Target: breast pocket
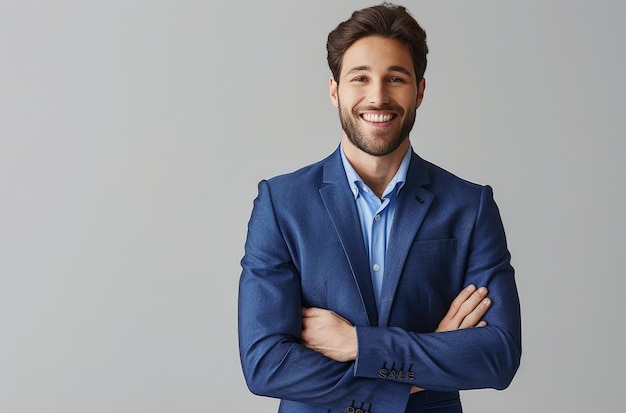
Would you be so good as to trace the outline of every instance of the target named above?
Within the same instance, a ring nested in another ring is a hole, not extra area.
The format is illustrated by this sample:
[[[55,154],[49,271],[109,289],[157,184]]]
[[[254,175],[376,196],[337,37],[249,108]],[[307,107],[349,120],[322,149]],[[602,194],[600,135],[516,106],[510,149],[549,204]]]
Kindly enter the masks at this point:
[[[414,291],[419,291],[424,294],[435,295],[439,298],[447,298],[450,292],[462,287],[462,276],[463,260],[460,256],[456,239],[438,239],[436,240],[420,240],[413,243],[408,255],[404,270],[405,277],[403,281],[407,282],[407,287]]]
[[[408,254],[404,269],[404,273],[408,276],[407,282],[415,284],[411,286],[422,292],[427,291],[430,293],[443,291],[457,284],[451,282],[460,272],[462,265],[461,260],[458,256],[457,243],[457,239],[438,239],[436,240],[422,240],[414,242]]]
[[[410,250],[409,255],[422,254],[435,254],[439,253],[452,252],[456,251],[457,243],[457,239],[439,239],[435,240],[419,240],[414,242]]]

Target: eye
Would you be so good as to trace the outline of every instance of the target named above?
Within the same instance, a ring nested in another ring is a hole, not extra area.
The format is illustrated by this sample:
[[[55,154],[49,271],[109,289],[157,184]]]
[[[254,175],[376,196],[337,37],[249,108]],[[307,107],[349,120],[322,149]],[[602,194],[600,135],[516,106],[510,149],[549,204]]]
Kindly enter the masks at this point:
[[[389,80],[389,82],[394,83],[403,83],[404,81],[404,79],[400,77],[391,77]]]
[[[366,81],[366,78],[362,76],[358,76],[354,78],[351,80],[354,82],[362,82]]]

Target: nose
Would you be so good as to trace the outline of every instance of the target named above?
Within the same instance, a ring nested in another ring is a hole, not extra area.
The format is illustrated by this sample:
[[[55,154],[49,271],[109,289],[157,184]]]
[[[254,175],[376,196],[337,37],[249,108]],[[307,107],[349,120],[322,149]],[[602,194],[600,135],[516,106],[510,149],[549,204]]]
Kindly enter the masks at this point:
[[[382,104],[389,103],[390,99],[386,83],[383,81],[372,81],[368,90],[368,94],[367,98],[369,103],[374,104]]]

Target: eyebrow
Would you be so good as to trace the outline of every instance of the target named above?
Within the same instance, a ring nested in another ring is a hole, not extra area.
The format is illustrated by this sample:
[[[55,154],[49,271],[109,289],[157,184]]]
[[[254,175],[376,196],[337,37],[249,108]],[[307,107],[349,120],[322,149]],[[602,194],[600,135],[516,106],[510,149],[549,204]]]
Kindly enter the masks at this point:
[[[398,72],[408,75],[406,76],[411,76],[414,74],[407,69],[401,66],[392,65],[387,68],[388,73],[389,72]],[[356,66],[346,73],[346,77],[347,76],[354,73],[362,71],[370,71],[372,67],[363,65],[364,66]]]
[[[403,73],[407,75],[408,76],[412,76],[413,74],[412,72],[405,68],[401,66],[390,66],[389,68],[388,66],[388,71],[395,71]]]

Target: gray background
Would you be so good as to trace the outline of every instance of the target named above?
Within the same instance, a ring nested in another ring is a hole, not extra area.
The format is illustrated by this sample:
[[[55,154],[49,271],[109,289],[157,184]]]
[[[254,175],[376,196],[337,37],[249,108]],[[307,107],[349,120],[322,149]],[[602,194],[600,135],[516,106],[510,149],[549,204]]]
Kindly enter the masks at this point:
[[[341,137],[337,115],[328,98],[324,42],[328,32],[355,9],[376,3],[367,1],[297,1],[241,2],[116,0],[112,1],[1,1],[0,15],[0,412],[144,412],[276,411],[276,401],[249,395],[240,372],[236,343],[236,290],[247,223],[258,180],[316,161],[332,151]],[[405,2],[428,32],[430,48],[426,95],[411,140],[421,155],[467,179],[492,185],[505,222],[522,301],[524,337],[523,364],[508,391],[481,390],[462,393],[466,412],[624,411],[623,375],[626,365],[621,299],[626,288],[620,261],[625,255],[624,120],[625,75],[623,1],[439,1]]]

